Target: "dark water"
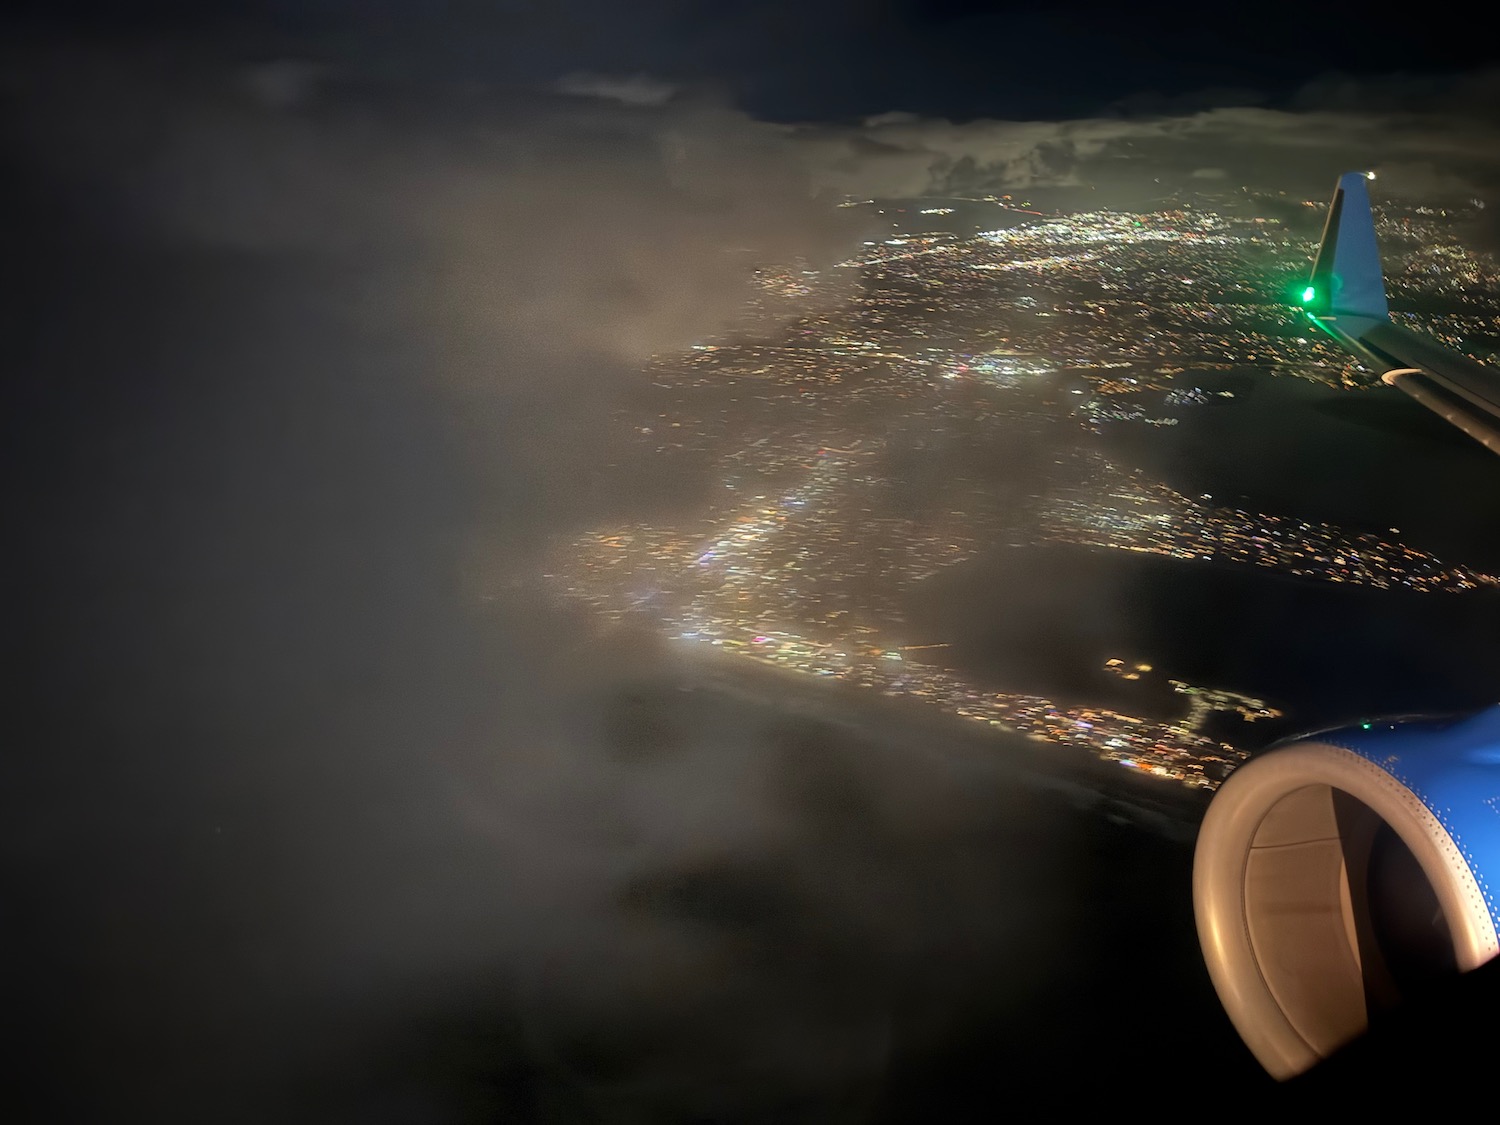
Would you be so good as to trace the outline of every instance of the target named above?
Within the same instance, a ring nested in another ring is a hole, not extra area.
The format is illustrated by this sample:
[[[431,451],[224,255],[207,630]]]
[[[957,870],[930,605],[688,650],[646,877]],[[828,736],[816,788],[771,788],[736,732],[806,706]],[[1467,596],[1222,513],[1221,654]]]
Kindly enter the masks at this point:
[[[1274,735],[1367,715],[1478,708],[1492,701],[1500,675],[1500,592],[1422,593],[1282,577],[1265,568],[1178,560],[1096,548],[1053,546],[1003,550],[940,577],[914,599],[915,616],[925,633],[953,639],[955,663],[1000,690],[1035,692],[1065,701],[1115,705],[1138,714],[1171,716],[1184,710],[1165,678],[1250,694],[1287,713],[1283,722],[1262,722],[1225,733],[1248,747]],[[1101,670],[1111,657],[1152,663],[1154,675],[1138,683],[1126,682]]]
[[[918,634],[951,640],[953,663],[998,690],[1031,692],[1067,702],[1117,706],[1128,712],[1160,717],[1182,714],[1182,701],[1165,682],[1168,677],[1256,696],[1287,713],[1282,720],[1254,724],[1219,717],[1213,732],[1250,748],[1285,734],[1368,715],[1472,709],[1494,702],[1500,678],[1500,592],[1425,593],[1298,579],[1256,566],[1175,559],[1096,548],[1052,546],[1000,549],[931,580],[913,594],[908,607]],[[1453,564],[1500,571],[1500,459],[1395,392],[1337,390],[1302,379],[1248,372],[1188,373],[1177,383],[1234,395],[1174,409],[1157,402],[1151,409],[1178,417],[1174,428],[1112,423],[1098,440],[1107,456],[1123,467],[1138,467],[1187,495],[1255,512],[1300,518],[1394,539]],[[1103,661],[1114,657],[1153,664],[1154,674],[1134,684],[1102,672]]]
[[[1400,528],[1400,541],[1450,562],[1500,569],[1500,462],[1480,445],[1393,389],[1339,390],[1304,379],[1253,372],[1188,372],[1178,377],[1178,385],[1233,393],[1234,399],[1212,398],[1208,403],[1162,411],[1179,419],[1175,427],[1150,427],[1128,423],[1111,425],[1101,437],[1107,454],[1121,464],[1138,467],[1189,496],[1209,493],[1217,503],[1387,535],[1389,527]]]

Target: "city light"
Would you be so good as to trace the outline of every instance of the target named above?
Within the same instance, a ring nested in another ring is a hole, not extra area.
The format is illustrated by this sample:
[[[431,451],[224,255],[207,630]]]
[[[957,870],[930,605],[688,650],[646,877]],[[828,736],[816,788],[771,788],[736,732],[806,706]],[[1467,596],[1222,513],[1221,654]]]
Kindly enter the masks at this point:
[[[1195,487],[1180,492],[1131,464],[1102,434],[1149,442],[1244,402],[1218,380],[1223,373],[1306,380],[1343,391],[1343,363],[1322,340],[1309,340],[1294,304],[1318,300],[1317,285],[1278,291],[1283,263],[1308,246],[1274,219],[1185,206],[1144,215],[1107,211],[1047,216],[976,234],[899,229],[843,263],[854,297],[816,302],[789,326],[780,307],[746,313],[744,333],[652,360],[643,403],[620,413],[620,427],[642,458],[706,473],[723,486],[678,525],[597,528],[561,544],[546,572],[554,590],[608,622],[638,624],[714,660],[751,663],[807,682],[867,692],[1198,789],[1211,789],[1247,755],[1230,730],[1281,715],[1277,706],[1237,691],[1173,679],[1151,690],[1166,653],[1111,658],[1103,667],[1134,702],[1108,707],[1023,693],[985,682],[964,667],[958,638],[910,620],[911,596],[936,575],[1001,549],[1074,549],[1154,556],[1185,568],[1241,567],[1298,580],[1447,597],[1500,587],[1500,579],[1397,537],[1231,505]],[[1466,254],[1452,239],[1447,215],[1415,209],[1401,218],[1413,268],[1390,275],[1396,293],[1446,294],[1445,285],[1500,286],[1493,264]],[[988,468],[996,451],[1016,447],[1043,451],[1018,494],[1006,500]],[[1427,321],[1435,335],[1500,336],[1500,323],[1457,312]],[[766,266],[759,293],[780,292],[785,278]],[[796,268],[796,285],[842,284]]]

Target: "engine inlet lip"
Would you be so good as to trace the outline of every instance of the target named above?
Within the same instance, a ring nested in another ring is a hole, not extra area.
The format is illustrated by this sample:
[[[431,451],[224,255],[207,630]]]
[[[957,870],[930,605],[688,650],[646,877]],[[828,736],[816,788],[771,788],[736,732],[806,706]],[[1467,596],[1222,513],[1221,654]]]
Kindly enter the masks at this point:
[[[1230,1019],[1256,1058],[1275,1077],[1285,1079],[1303,1072],[1324,1057],[1297,1032],[1271,990],[1252,941],[1247,914],[1246,874],[1252,846],[1269,812],[1288,795],[1307,787],[1326,786],[1359,800],[1393,829],[1413,854],[1434,891],[1450,927],[1455,962],[1461,972],[1476,968],[1500,952],[1495,926],[1475,875],[1444,826],[1406,785],[1360,755],[1328,742],[1306,741],[1272,751],[1238,768],[1216,795],[1200,829],[1194,860],[1193,893],[1199,938],[1211,978]]]

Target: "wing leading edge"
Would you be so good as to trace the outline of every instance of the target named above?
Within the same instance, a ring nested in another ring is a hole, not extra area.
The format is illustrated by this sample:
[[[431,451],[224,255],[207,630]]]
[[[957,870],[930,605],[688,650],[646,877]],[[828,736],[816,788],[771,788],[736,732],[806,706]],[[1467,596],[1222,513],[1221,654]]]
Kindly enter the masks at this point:
[[[1340,177],[1330,207],[1322,239],[1309,281],[1301,296],[1304,309],[1310,320],[1373,370],[1389,385],[1395,386],[1495,452],[1500,454],[1500,372],[1390,321],[1365,172],[1349,172]]]

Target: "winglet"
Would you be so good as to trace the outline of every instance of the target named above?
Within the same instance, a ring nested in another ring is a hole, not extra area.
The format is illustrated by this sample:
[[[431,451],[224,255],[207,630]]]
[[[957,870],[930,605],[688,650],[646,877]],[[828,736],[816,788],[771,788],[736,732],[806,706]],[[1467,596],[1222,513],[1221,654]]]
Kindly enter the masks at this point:
[[[1303,307],[1313,316],[1349,316],[1381,320],[1388,320],[1388,308],[1367,185],[1368,175],[1363,172],[1348,172],[1340,177],[1331,203],[1322,239],[1308,284],[1301,295]]]

